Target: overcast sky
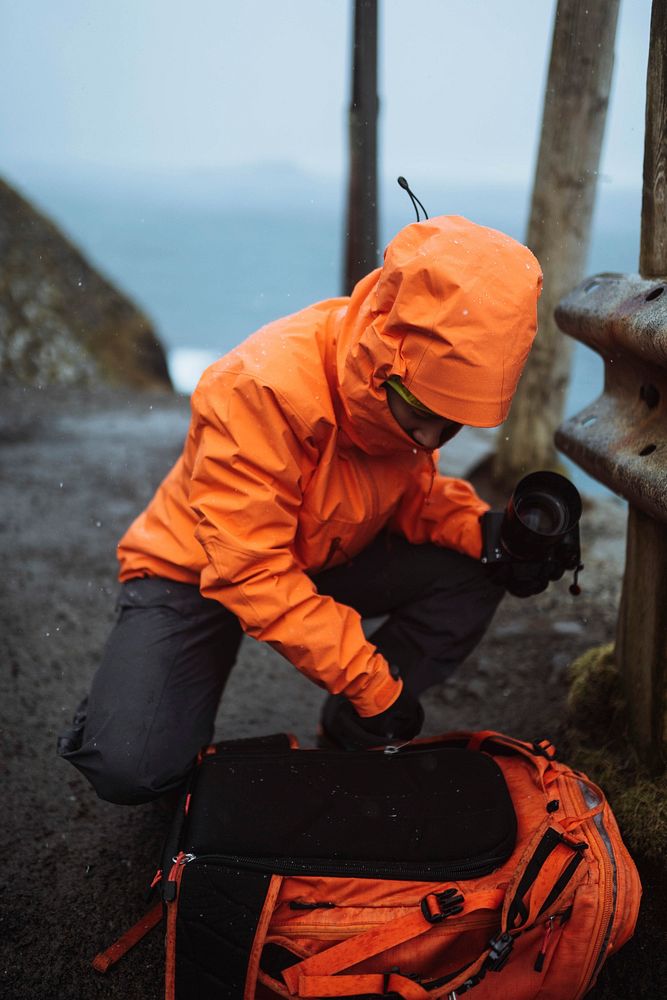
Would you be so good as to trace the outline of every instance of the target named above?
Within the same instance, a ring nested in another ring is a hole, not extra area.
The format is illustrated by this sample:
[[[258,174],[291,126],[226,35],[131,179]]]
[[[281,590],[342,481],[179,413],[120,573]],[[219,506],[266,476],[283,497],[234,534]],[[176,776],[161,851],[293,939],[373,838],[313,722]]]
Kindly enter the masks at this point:
[[[351,0],[57,0],[0,0],[0,170],[19,180],[25,166],[67,167],[102,166],[120,171],[181,171],[282,160],[322,174],[338,175],[345,166]],[[380,0],[381,163],[388,174],[431,175],[454,181],[527,181],[534,167],[555,0]],[[644,95],[650,0],[622,0],[614,83],[602,172],[612,184],[640,184],[643,149]]]

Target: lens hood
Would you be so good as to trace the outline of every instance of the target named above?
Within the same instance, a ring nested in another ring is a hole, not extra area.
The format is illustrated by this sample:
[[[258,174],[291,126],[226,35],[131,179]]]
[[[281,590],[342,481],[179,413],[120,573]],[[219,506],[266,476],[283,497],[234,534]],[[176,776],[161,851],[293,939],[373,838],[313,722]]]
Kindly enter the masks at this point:
[[[522,560],[539,560],[562,541],[577,527],[582,511],[581,497],[577,489],[565,476],[549,471],[538,471],[523,478],[516,487],[505,509],[500,534],[501,545],[512,558]]]

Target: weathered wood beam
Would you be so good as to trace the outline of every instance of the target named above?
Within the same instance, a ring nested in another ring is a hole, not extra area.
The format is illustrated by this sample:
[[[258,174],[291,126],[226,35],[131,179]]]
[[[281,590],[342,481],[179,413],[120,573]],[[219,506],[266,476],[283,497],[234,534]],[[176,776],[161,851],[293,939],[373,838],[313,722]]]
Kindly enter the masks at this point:
[[[626,563],[617,629],[616,656],[628,698],[633,736],[642,758],[656,772],[663,769],[666,761],[667,716],[667,526],[652,519],[631,504],[629,508]],[[639,266],[642,277],[667,278],[667,0],[653,0],[648,66],[640,257]]]

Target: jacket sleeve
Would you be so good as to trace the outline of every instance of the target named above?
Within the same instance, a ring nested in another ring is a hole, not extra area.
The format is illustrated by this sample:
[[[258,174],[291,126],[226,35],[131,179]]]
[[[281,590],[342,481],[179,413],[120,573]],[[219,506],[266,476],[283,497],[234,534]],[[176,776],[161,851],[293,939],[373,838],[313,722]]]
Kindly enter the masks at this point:
[[[190,502],[198,517],[196,535],[209,560],[201,576],[201,594],[217,600],[237,615],[246,634],[269,643],[321,688],[348,696],[361,716],[372,716],[388,708],[400,694],[402,684],[391,677],[387,662],[365,638],[358,613],[317,592],[313,582],[294,560],[293,549],[301,501],[304,451],[314,447],[307,428],[271,388],[245,375],[218,373],[206,376],[192,398],[196,454],[191,474]]]
[[[471,484],[463,480],[435,474],[432,464],[417,477],[411,490],[404,495],[389,525],[390,529],[402,534],[413,544],[429,542],[453,549],[476,559],[481,558],[482,542],[480,518],[489,508],[488,504],[479,498]]]

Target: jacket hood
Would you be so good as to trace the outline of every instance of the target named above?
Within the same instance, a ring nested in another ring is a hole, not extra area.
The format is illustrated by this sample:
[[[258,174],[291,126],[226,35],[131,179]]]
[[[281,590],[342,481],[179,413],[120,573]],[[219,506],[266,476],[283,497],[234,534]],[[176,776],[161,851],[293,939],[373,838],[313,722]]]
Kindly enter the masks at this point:
[[[383,266],[370,274],[356,285],[346,307],[336,313],[336,374],[349,435],[368,452],[415,444],[397,425],[388,408],[383,384],[390,375],[399,376],[410,392],[435,413],[462,424],[483,427],[498,426],[506,417],[537,328],[537,304],[542,280],[541,268],[530,250],[507,235],[455,216],[443,216],[405,226],[386,248]]]

